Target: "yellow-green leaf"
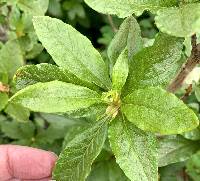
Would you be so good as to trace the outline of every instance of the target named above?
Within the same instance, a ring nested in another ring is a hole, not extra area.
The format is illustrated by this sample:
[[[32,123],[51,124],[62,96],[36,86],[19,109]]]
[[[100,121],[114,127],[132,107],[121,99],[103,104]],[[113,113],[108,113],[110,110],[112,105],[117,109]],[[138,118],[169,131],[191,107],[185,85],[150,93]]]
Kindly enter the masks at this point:
[[[150,88],[140,89],[136,90],[123,99],[122,108],[123,113],[124,113],[129,121],[133,123],[142,130],[154,132],[162,134],[177,134],[191,130],[197,127],[199,123],[199,121],[195,113],[184,104],[183,101],[179,100],[175,95],[165,91],[165,90],[158,87],[148,87]]]
[[[98,93],[87,88],[68,83],[57,81],[51,81],[53,82],[42,83],[38,83],[27,87],[16,93],[9,101],[15,104],[19,104],[33,111],[40,112],[54,113],[61,112],[65,113],[66,112],[71,112],[86,108],[96,103],[100,103],[101,101],[101,97]]]
[[[57,19],[44,16],[39,16],[33,18],[34,27],[39,38],[43,45],[47,50],[54,60],[58,65],[72,73],[81,79],[90,83],[93,83],[105,89],[109,89],[111,86],[111,82],[108,75],[108,71],[102,58],[99,52],[94,48],[89,40],[84,36],[77,31],[71,26]]]

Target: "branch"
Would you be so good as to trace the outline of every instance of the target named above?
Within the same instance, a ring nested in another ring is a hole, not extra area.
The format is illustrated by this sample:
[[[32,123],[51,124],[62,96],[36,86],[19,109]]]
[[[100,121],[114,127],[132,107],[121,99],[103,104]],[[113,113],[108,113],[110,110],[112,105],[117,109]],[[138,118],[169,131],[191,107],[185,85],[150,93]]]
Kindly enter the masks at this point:
[[[191,83],[188,88],[185,89],[186,92],[185,93],[180,99],[183,101],[184,101],[189,97],[192,92],[193,87]]]
[[[116,33],[118,30],[115,25],[111,16],[112,15],[107,15],[109,23],[112,28],[114,33]]]
[[[168,91],[173,93],[177,91],[182,85],[185,79],[188,75],[200,62],[200,44],[197,44],[197,39],[196,34],[192,36],[191,45],[192,43],[192,50],[191,55],[188,59],[186,63],[177,76],[168,87],[167,89]]]

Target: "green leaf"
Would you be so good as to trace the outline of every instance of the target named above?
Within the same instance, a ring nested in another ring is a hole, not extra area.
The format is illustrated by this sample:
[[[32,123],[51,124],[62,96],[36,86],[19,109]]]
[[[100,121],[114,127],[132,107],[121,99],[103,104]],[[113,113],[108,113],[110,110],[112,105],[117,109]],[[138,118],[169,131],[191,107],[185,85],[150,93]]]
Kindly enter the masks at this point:
[[[105,89],[109,89],[111,87],[111,83],[108,76],[108,71],[102,58],[98,51],[93,47],[91,43],[86,37],[82,35],[72,27],[68,25],[57,19],[52,18],[48,17],[44,17],[34,17],[33,21],[36,32],[39,38],[43,45],[47,50],[57,64],[75,75],[81,79],[88,82],[93,83]]]
[[[129,95],[123,99],[122,107],[122,111],[126,116],[129,121],[133,123],[141,129],[147,131],[155,132],[162,134],[176,134],[188,131],[193,129],[197,127],[199,123],[198,119],[194,112],[190,109],[180,100],[173,94],[169,93],[162,89],[158,87],[150,87],[148,88],[135,90]]]
[[[193,38],[189,37],[186,37],[184,43],[185,49],[185,53],[187,56],[188,58],[191,54],[192,48],[191,39]],[[197,33],[196,34],[197,40],[197,44],[199,44],[200,42],[200,32],[199,32]]]
[[[49,0],[18,0],[17,4],[20,9],[21,10],[27,13],[29,13],[33,15],[44,15],[48,8]]]
[[[8,115],[9,115],[14,119],[20,122],[24,122],[29,121],[30,111],[26,108],[25,108],[18,104],[10,103],[9,103],[6,108],[5,111]]]
[[[9,97],[8,96],[6,93],[0,92],[0,111],[4,109],[8,102]]]
[[[157,155],[156,146],[157,148],[156,139],[153,135],[146,133],[139,129],[129,122],[123,117],[119,117],[113,120],[109,129],[109,138],[111,145],[113,151],[116,158],[116,161],[129,179],[136,181],[153,181],[158,180]]]
[[[64,69],[54,65],[43,63],[42,64],[34,65],[27,65],[18,69],[15,75],[14,79],[16,84],[16,88],[19,90],[24,88],[30,85],[40,82],[48,82],[52,81],[57,80],[65,82],[72,83],[79,85],[85,86],[98,90],[98,88],[93,84],[88,83],[81,80],[74,75],[68,71]]]
[[[19,46],[18,42],[14,40],[10,41],[8,41],[0,50],[0,65],[5,68],[5,69],[9,74],[10,78],[10,80],[18,68],[22,66],[24,62],[23,63],[23,58],[22,53]]]
[[[76,111],[80,109],[87,108],[93,104],[102,102],[101,101],[101,96],[97,93],[85,87],[78,86],[68,83],[66,83],[58,81],[51,81],[53,82],[43,83],[38,83],[30,86],[20,91],[13,96],[9,101],[16,104],[20,104],[25,107],[33,111],[40,112],[54,113],[61,112],[65,113],[66,112],[71,112]]]
[[[0,64],[0,82],[4,84],[7,84],[8,82],[8,74],[6,70],[3,65]]]
[[[75,111],[69,114],[71,117],[78,118],[91,118],[92,120],[96,120],[95,117],[97,118],[101,115],[105,113],[107,108],[107,104],[103,103],[105,104],[99,103],[101,104],[94,104],[87,108],[80,109],[77,111]]]
[[[184,170],[185,164],[184,162],[180,162],[180,163],[173,164],[160,168],[159,172],[160,174],[160,181],[184,181],[184,177],[183,179],[182,174]]]
[[[26,59],[33,59],[39,55],[43,50],[44,49],[42,45],[39,43],[37,43],[33,45],[33,47],[30,51],[26,52]]]
[[[49,4],[48,13],[52,15],[54,17],[58,17],[59,18],[63,17],[62,5],[59,1],[55,0],[49,0]]]
[[[192,141],[185,139],[181,136],[169,136],[162,138],[162,136],[159,140],[159,145],[158,149],[159,155],[158,153],[159,163],[159,167],[165,166],[170,164],[179,162],[184,161],[191,157],[198,149],[199,151],[199,142]]]
[[[67,145],[67,144],[71,142],[74,138],[74,137],[80,133],[85,132],[91,125],[87,123],[83,124],[77,125],[72,126],[68,129],[66,134],[65,135],[63,143],[63,150]]]
[[[180,135],[184,136],[184,138],[191,140],[195,140],[193,141],[198,140],[200,140],[200,128],[198,125],[198,127],[188,132],[183,133]]]
[[[99,154],[104,144],[107,134],[107,124],[108,118],[104,118],[101,120],[99,120],[93,124],[93,125],[83,132],[82,132],[74,137],[71,142],[68,143],[66,147],[60,155],[58,160],[53,174],[53,178],[57,180],[68,181],[68,180],[79,181],[84,181],[88,175],[90,171],[92,163]]]
[[[121,25],[117,33],[111,42],[108,48],[108,56],[112,64],[114,65],[117,59],[123,50],[127,47],[128,51],[129,58],[130,58],[135,54],[140,51],[143,47],[143,43],[141,35],[141,31],[136,19],[132,16],[127,18],[126,18],[122,24]]]
[[[200,177],[200,172],[199,174],[200,166],[200,150],[199,152],[192,156],[192,158],[187,162],[186,169],[187,174],[195,181],[198,181]]]
[[[161,31],[168,34],[179,37],[188,37],[198,32],[199,32],[200,24],[200,3],[195,3],[197,4],[190,4],[182,5],[179,7],[175,7],[159,10],[155,19],[156,24]]]
[[[113,68],[112,77],[112,89],[115,90],[121,91],[126,82],[126,80],[128,76],[129,69],[128,64],[128,52],[126,48],[120,55],[115,64]]]
[[[115,160],[104,161],[98,162],[93,165],[92,170],[88,178],[87,177],[87,181],[129,181],[129,179],[125,176],[123,172],[120,168],[116,163]]]
[[[195,86],[194,90],[195,92],[196,99],[197,99],[199,103],[200,101],[200,86]],[[197,74],[198,74],[198,73],[197,72]]]
[[[47,114],[43,113],[41,114],[40,114],[43,119],[48,122],[49,125],[47,129],[42,129],[38,133],[35,139],[38,140],[49,143],[53,143],[55,140],[64,138],[67,132],[68,135],[72,127],[78,126],[82,125],[81,126],[85,125],[86,121],[81,119],[75,119],[59,115],[51,114]],[[41,127],[43,128],[43,126]]]
[[[27,139],[25,140],[31,139],[34,135],[35,128],[34,124],[30,121],[25,123],[20,123],[16,121],[10,121],[12,122],[5,121],[3,123],[2,121],[1,128],[3,133],[8,137],[14,139]]]
[[[134,12],[136,15],[140,15],[145,10],[149,10],[153,12],[155,12],[158,10],[163,8],[177,5],[177,0],[153,0],[109,0],[85,0],[86,3],[93,9],[101,13],[108,14],[113,14],[118,16],[121,18],[127,17],[133,14]]]
[[[126,95],[133,90],[150,86],[159,86],[166,87],[169,83],[176,75],[183,63],[183,59],[181,59],[182,50],[183,46],[183,39],[174,37],[164,34],[160,33],[157,37],[153,46],[145,48],[134,56],[130,62],[129,69],[129,75],[123,91]]]

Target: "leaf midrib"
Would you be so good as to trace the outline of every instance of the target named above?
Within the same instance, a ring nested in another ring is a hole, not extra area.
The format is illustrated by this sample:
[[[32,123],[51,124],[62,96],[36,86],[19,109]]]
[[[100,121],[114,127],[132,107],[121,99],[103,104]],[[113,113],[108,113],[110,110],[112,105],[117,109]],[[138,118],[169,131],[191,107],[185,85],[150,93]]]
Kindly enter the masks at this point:
[[[104,88],[106,87],[109,91],[109,87],[100,80],[87,66],[80,61],[80,58],[73,53],[72,50],[71,50],[66,46],[65,45],[65,44],[60,41],[60,38],[56,38],[60,44],[64,46],[66,50],[68,50],[73,56],[73,58],[74,56],[76,60],[80,63],[82,67],[86,69],[94,78],[98,80],[98,84],[97,85],[95,80],[95,82],[92,81],[93,84],[94,82],[94,84],[103,88]],[[87,82],[90,83],[92,82],[88,82],[88,80],[84,80],[79,76],[78,76],[70,71],[71,70],[67,69],[70,73],[76,76],[82,80]],[[69,33],[69,31],[67,31],[68,35],[69,38],[72,43],[74,41],[71,41],[71,37]],[[66,24],[67,28],[68,28],[68,27]],[[96,48],[95,51],[97,51]],[[104,85],[103,87],[101,86]],[[55,59],[56,61],[56,58]]]
[[[124,115],[122,115],[123,122],[124,124],[125,130],[128,136],[130,142],[134,142],[134,140],[132,140],[131,135],[130,137],[129,133],[124,117]],[[146,173],[146,170],[145,170],[143,165],[140,160],[142,160],[138,154],[135,154],[138,159],[141,166],[145,175],[146,175],[146,179],[148,180],[148,173]],[[131,146],[131,148],[135,151],[133,152],[137,153],[135,149],[133,149],[135,148]]]

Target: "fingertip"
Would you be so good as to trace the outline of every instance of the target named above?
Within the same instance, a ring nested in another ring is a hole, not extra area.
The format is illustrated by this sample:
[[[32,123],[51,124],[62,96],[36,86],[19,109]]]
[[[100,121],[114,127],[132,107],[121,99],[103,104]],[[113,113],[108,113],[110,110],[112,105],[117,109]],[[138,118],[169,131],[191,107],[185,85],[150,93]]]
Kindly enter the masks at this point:
[[[12,145],[11,145],[4,146],[7,148],[7,152],[9,159],[11,170],[12,168],[13,177],[26,180],[29,179],[37,179],[39,180],[43,178],[51,177],[52,171],[54,166],[57,159],[57,155],[55,153],[38,149],[22,146]]]

